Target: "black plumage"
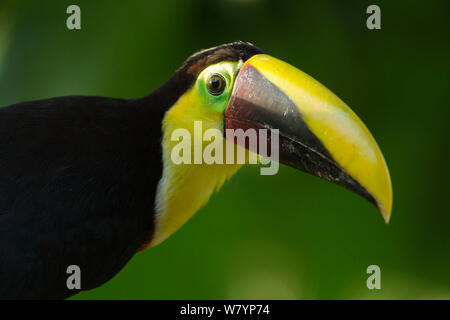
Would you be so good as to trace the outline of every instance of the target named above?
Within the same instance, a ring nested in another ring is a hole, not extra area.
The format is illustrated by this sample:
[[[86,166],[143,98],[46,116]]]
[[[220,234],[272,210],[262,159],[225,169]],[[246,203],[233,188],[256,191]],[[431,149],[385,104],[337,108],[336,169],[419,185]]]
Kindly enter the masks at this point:
[[[152,233],[154,196],[162,170],[160,145],[161,129],[160,124],[166,108],[154,104],[152,96],[137,100],[126,100],[92,97],[77,97],[73,96],[18,104],[0,109],[0,298],[64,298],[76,292],[66,288],[66,268],[70,265],[78,265],[82,271],[82,290],[91,289],[105,282],[120,270]]]

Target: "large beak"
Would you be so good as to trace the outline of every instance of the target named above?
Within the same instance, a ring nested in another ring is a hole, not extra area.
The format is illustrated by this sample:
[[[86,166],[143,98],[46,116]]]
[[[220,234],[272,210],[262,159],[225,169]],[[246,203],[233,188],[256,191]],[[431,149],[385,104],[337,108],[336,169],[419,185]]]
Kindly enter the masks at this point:
[[[261,54],[254,56],[245,62],[236,78],[231,99],[225,113],[225,129],[267,128],[266,129],[279,129],[279,156],[280,162],[343,186],[358,194],[373,203],[381,212],[386,222],[389,222],[392,206],[392,188],[388,169],[378,145],[365,125],[347,105],[319,82],[289,64],[267,55]]]

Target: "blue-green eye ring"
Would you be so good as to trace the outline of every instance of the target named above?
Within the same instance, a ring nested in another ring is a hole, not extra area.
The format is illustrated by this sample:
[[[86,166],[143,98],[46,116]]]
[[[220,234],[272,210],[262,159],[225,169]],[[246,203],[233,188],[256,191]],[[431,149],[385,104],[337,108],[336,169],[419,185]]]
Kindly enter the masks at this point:
[[[206,86],[207,86],[208,91],[211,95],[218,96],[223,93],[226,87],[226,80],[222,75],[218,73],[214,73],[208,78]]]

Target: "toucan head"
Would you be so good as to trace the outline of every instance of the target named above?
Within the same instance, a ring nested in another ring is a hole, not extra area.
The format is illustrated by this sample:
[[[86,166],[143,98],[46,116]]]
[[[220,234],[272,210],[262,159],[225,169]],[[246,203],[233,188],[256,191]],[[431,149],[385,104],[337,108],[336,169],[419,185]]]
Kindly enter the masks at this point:
[[[171,155],[181,139],[179,135],[174,137],[174,130],[182,128],[194,136],[194,121],[201,121],[203,131],[211,128],[218,129],[222,134],[221,139],[226,141],[226,129],[279,129],[279,162],[343,186],[365,198],[377,207],[387,223],[390,217],[392,205],[392,189],[388,169],[380,149],[366,126],[347,105],[323,85],[303,72],[285,62],[264,53],[258,48],[248,43],[237,42],[201,51],[190,57],[169,81],[179,95],[163,119],[163,141],[164,173],[159,185],[157,200],[157,225],[153,244],[159,243],[178,228],[207,201],[213,191],[220,187],[224,181],[238,169],[241,165],[193,163],[174,164]],[[182,151],[192,158],[196,148],[193,141],[189,148]],[[208,143],[204,142],[201,151],[208,147]],[[210,141],[219,139],[208,137]]]

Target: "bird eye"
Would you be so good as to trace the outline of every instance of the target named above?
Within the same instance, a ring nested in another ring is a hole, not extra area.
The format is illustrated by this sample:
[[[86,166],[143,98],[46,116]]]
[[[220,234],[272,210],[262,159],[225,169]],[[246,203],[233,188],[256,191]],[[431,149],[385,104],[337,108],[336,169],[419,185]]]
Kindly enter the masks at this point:
[[[226,80],[222,75],[215,73],[210,76],[207,81],[207,88],[210,94],[217,96],[221,94],[222,94],[225,89],[226,85]]]

